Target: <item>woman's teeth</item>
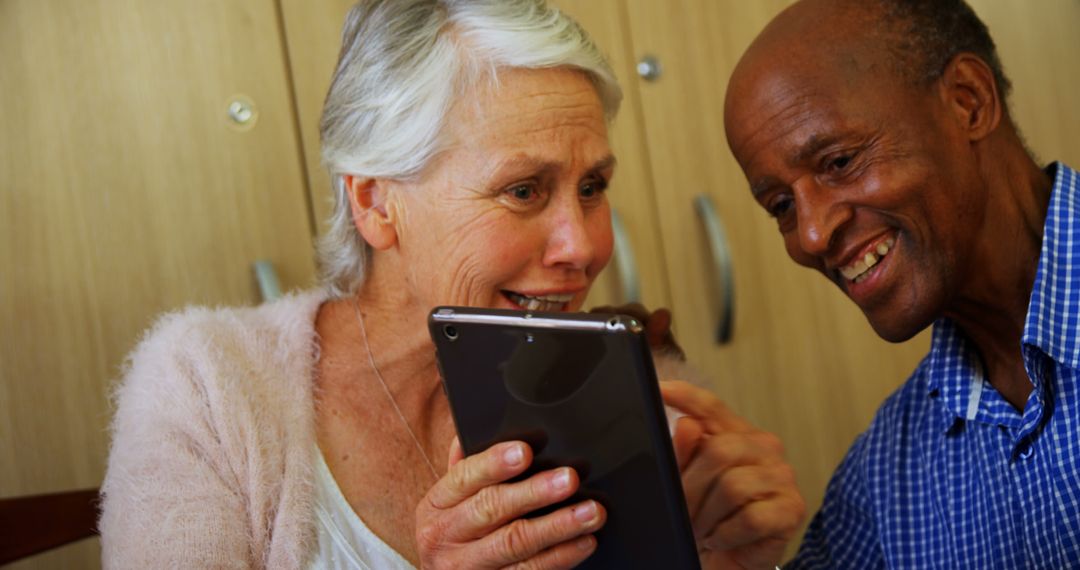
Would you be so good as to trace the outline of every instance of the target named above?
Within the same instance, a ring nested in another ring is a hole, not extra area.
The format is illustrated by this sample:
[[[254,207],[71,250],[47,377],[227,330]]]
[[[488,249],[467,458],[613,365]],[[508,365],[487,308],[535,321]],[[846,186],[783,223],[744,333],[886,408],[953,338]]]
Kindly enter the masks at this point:
[[[556,294],[536,296],[529,296],[507,291],[506,293],[509,299],[526,310],[535,311],[557,311],[562,310],[569,301],[573,298],[574,294]]]
[[[895,239],[891,237],[877,245],[874,251],[866,253],[864,257],[840,269],[841,274],[846,279],[858,283],[865,279],[870,269],[876,265],[891,249],[895,243]]]

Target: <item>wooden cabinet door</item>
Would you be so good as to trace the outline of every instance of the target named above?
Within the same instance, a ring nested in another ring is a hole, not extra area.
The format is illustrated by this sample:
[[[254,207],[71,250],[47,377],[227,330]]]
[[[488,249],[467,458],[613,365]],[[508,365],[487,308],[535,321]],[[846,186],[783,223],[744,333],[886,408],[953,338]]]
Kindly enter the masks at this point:
[[[613,212],[618,215],[629,249],[621,251],[617,249],[612,260],[590,292],[588,305],[620,305],[630,300],[628,286],[623,283],[621,272],[627,269],[633,271],[640,294],[639,300],[650,308],[670,305],[666,268],[657,211],[657,201],[663,199],[654,189],[648,151],[648,142],[644,136],[634,58],[628,34],[625,6],[620,0],[554,0],[553,4],[577,20],[606,55],[623,89],[624,97],[620,111],[609,132],[612,149],[619,163],[608,195]]]
[[[0,466],[0,496],[14,496],[99,486],[108,450],[109,394],[125,356],[159,312],[188,304],[254,304],[259,299],[250,264],[260,258],[273,262],[286,288],[313,283],[312,231],[277,9],[273,0],[157,2],[129,0],[5,0],[0,3]],[[96,567],[96,540],[28,561],[31,567]],[[228,108],[231,101],[251,102],[257,116],[246,123],[229,120]]]

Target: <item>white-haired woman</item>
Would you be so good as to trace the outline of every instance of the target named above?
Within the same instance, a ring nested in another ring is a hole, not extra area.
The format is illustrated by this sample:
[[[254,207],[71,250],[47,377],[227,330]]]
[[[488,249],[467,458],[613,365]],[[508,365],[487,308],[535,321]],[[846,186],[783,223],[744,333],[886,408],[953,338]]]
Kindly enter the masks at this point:
[[[607,141],[607,124],[618,108],[621,93],[604,58],[576,24],[538,0],[364,0],[348,15],[340,58],[322,117],[323,154],[336,186],[336,212],[319,252],[325,287],[254,309],[190,310],[164,318],[137,348],[120,389],[101,520],[104,562],[110,567],[500,567],[523,563],[531,567],[571,567],[588,557],[607,513],[591,500],[534,519],[521,516],[572,495],[579,482],[572,468],[559,468],[509,483],[530,464],[531,450],[522,442],[507,442],[463,459],[440,385],[425,316],[435,304],[578,311],[592,282],[611,256],[612,238],[605,190],[616,166]],[[700,389],[676,382],[665,388],[666,402],[686,412],[674,435],[690,509],[705,562],[772,565],[801,521],[803,505],[775,438],[749,427]]]

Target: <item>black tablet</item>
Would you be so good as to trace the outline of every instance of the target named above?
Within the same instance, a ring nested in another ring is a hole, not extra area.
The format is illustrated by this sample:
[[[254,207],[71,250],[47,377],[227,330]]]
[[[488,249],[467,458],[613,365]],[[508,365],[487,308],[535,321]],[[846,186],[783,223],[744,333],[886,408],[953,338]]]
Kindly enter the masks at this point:
[[[429,315],[429,330],[436,347],[442,378],[465,455],[477,453],[500,441],[521,440],[532,446],[535,460],[524,476],[563,465],[575,468],[582,482],[578,493],[557,507],[591,498],[603,504],[609,516],[604,527],[596,533],[598,548],[582,568],[699,568],[697,553],[657,380],[641,322],[623,315],[545,313],[439,306]]]

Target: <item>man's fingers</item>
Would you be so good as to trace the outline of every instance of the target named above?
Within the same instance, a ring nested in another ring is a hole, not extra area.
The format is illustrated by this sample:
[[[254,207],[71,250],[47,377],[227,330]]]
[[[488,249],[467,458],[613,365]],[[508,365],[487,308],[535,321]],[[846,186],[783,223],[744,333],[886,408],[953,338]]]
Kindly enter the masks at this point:
[[[711,495],[714,487],[720,484],[727,471],[738,466],[755,464],[768,459],[768,456],[743,434],[730,432],[705,437],[698,446],[697,452],[687,467],[681,471],[684,491],[692,520],[696,519],[699,511],[705,508],[717,508]]]
[[[683,416],[676,419],[674,434],[672,440],[679,470],[683,471],[693,458],[704,434],[704,428],[701,422],[689,416]]]
[[[708,391],[680,380],[671,380],[660,383],[660,390],[665,403],[701,421],[707,433],[715,434],[727,431],[748,431],[753,429],[751,425],[728,409],[721,401]]]
[[[708,535],[725,519],[752,502],[770,499],[794,485],[794,475],[792,469],[785,464],[763,466],[757,465],[733,467],[722,474],[717,482],[709,488],[708,495],[693,515],[693,524],[696,536],[700,539]]]
[[[787,542],[798,528],[805,512],[805,504],[798,495],[782,494],[770,499],[749,503],[721,522],[704,540],[705,547],[721,550],[730,550],[772,539]]]

